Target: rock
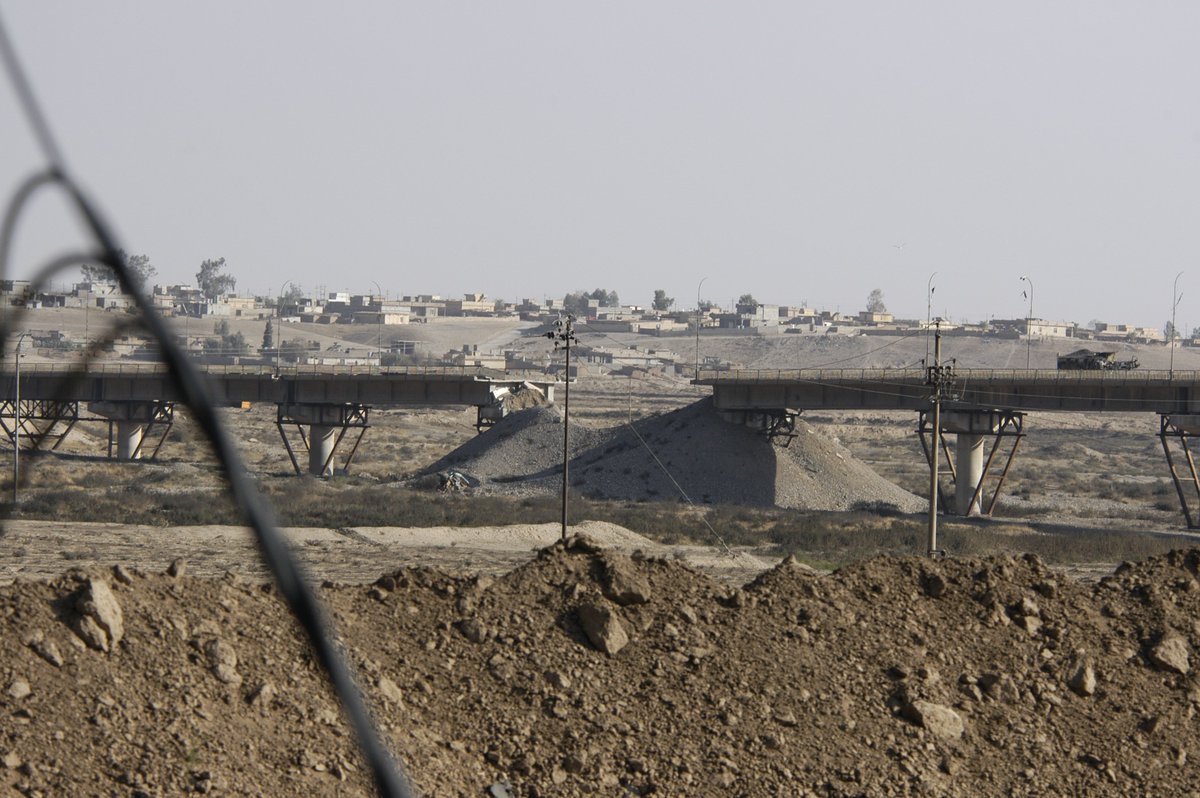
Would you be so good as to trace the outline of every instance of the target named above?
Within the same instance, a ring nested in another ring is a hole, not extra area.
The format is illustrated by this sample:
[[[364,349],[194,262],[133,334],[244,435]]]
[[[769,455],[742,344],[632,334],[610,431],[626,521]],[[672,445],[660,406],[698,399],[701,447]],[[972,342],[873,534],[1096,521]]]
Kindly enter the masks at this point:
[[[621,606],[648,603],[651,596],[651,590],[648,580],[638,572],[634,564],[623,558],[608,556],[604,562],[603,594],[612,601]]]
[[[389,677],[381,675],[377,682],[377,686],[381,695],[387,700],[396,705],[403,705],[403,693],[399,686],[392,680]]]
[[[257,706],[263,708],[268,707],[276,694],[276,690],[272,683],[264,681],[257,686],[248,696],[248,702],[253,706]]]
[[[1078,695],[1085,697],[1093,695],[1095,691],[1097,682],[1093,666],[1090,662],[1084,661],[1077,665],[1073,673],[1067,682],[1068,687]]]
[[[465,638],[473,643],[479,644],[483,642],[491,636],[485,625],[477,618],[469,618],[459,622],[458,628]]]
[[[121,584],[128,585],[132,584],[133,578],[129,571],[122,565],[118,564],[112,568],[114,579]]]
[[[1151,649],[1150,654],[1151,661],[1160,668],[1182,674],[1187,674],[1190,669],[1188,645],[1184,639],[1175,633],[1168,633]]]
[[[951,708],[925,701],[915,701],[904,707],[903,712],[904,717],[925,729],[935,736],[945,739],[960,739],[964,734],[965,726],[961,716]]]
[[[27,636],[24,641],[35,653],[47,662],[55,667],[61,667],[65,662],[58,646],[54,641],[46,639],[44,634],[39,630]]]
[[[12,681],[8,688],[8,695],[13,699],[18,701],[28,696],[33,692],[28,681],[24,679],[18,678]]]
[[[629,641],[628,635],[616,615],[610,608],[594,603],[586,603],[580,607],[577,614],[580,625],[593,646],[610,656],[615,656]]]
[[[978,685],[988,697],[994,700],[1006,703],[1016,703],[1020,701],[1021,692],[1015,681],[1007,674],[988,673],[979,678]]]
[[[940,573],[934,572],[930,572],[925,575],[922,581],[924,590],[927,595],[932,598],[939,598],[947,593],[948,585],[945,579]]]
[[[789,728],[798,726],[798,721],[793,712],[789,710],[776,710],[772,715],[773,720],[781,725]]]
[[[88,578],[79,593],[76,603],[76,610],[80,613],[76,630],[81,638],[91,647],[108,653],[121,641],[124,632],[122,611],[107,583],[102,580]]]
[[[186,561],[182,558],[175,558],[169,565],[167,569],[167,574],[174,578],[182,578],[186,569]]]
[[[242,680],[236,669],[237,663],[237,656],[232,646],[218,638],[212,638],[204,646],[204,653],[207,658],[211,671],[218,680],[227,684],[240,684]]]
[[[1019,617],[1017,623],[1022,628],[1031,636],[1036,636],[1042,626],[1042,621],[1037,615],[1025,615]]]
[[[23,763],[22,759],[16,752],[10,751],[0,761],[6,769],[14,770],[20,767]]]
[[[562,690],[570,689],[572,683],[569,677],[559,671],[547,671],[544,675],[548,683],[557,689]]]

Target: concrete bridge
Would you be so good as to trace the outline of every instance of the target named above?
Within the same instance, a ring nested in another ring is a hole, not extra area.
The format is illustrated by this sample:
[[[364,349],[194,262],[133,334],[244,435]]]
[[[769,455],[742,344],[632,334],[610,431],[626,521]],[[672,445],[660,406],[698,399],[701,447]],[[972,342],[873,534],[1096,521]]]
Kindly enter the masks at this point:
[[[359,432],[346,461],[348,467],[368,425],[370,407],[462,405],[477,407],[477,430],[489,426],[506,413],[505,397],[517,391],[536,390],[553,402],[554,381],[519,379],[501,372],[459,367],[356,368],[305,366],[279,369],[261,366],[201,366],[212,401],[217,405],[237,407],[252,403],[274,403],[277,408],[277,426],[296,472],[301,470],[285,428],[295,425],[308,455],[308,470],[315,474],[331,474],[336,448],[351,429]],[[165,366],[158,364],[93,365],[83,372],[74,363],[24,365],[20,370],[19,403],[15,376],[9,373],[1,383],[0,424],[11,440],[17,423],[30,446],[36,447],[52,439],[54,449],[79,421],[104,420],[109,423],[109,454],[115,448],[118,459],[141,458],[147,431],[156,428],[163,430],[151,455],[156,454],[173,421],[175,404],[180,398]],[[85,405],[92,418],[81,415],[80,406]]]
[[[944,450],[955,492],[954,508],[962,515],[992,512],[1022,437],[1024,416],[1028,411],[1103,412],[1151,412],[1160,415],[1160,439],[1189,529],[1200,527],[1200,520],[1192,510],[1200,503],[1200,479],[1189,443],[1192,436],[1200,433],[1200,371],[959,370],[944,366],[940,374],[944,382],[940,431],[955,436],[955,456]],[[940,455],[932,451],[926,436],[932,432],[932,376],[924,369],[872,369],[864,370],[763,370],[699,371],[693,384],[711,386],[715,408],[731,420],[759,424],[770,437],[793,437],[796,416],[805,410],[913,410],[919,412],[918,431],[927,459]],[[1009,450],[989,501],[982,505],[984,485],[994,461],[1006,443]],[[985,439],[995,438],[985,460]],[[944,496],[940,500],[947,509],[952,506]],[[1172,441],[1182,458],[1173,454]]]

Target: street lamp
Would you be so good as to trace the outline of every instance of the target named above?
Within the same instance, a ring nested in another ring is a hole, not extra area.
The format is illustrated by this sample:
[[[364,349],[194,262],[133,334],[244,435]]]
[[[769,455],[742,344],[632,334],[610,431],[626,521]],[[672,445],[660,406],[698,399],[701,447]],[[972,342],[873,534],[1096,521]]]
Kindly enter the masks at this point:
[[[708,277],[704,277],[699,281],[697,289],[696,333],[695,362],[695,377],[697,380],[699,375],[700,353],[700,331],[702,319],[701,304],[701,287]]]
[[[277,332],[275,344],[275,358],[276,368],[280,366],[281,358],[282,332],[282,301],[284,288],[294,283],[290,280],[286,280],[281,285],[277,297],[277,322],[276,324]]]
[[[1171,336],[1169,343],[1170,347],[1169,378],[1173,378],[1173,357],[1177,332],[1176,327],[1176,309],[1182,297],[1178,292],[1178,286],[1179,280],[1184,272],[1180,271],[1175,277],[1173,291],[1173,298],[1171,320],[1171,328],[1170,332]]]
[[[1028,291],[1029,306],[1026,331],[1027,335],[1027,361],[1026,365],[1027,371],[1030,367],[1030,360],[1032,341],[1032,321],[1034,293],[1034,285],[1032,280],[1026,276],[1021,276],[1020,280],[1028,283],[1029,286]]]
[[[371,280],[378,293],[380,305],[377,315],[377,356],[381,370],[383,365],[381,340],[383,311],[383,293],[377,281]]]
[[[931,322],[931,310],[932,296],[936,289],[932,284],[934,277],[939,273],[935,271],[929,277],[927,284],[927,307],[926,330],[926,351],[925,362],[928,367],[929,360],[929,333]]]

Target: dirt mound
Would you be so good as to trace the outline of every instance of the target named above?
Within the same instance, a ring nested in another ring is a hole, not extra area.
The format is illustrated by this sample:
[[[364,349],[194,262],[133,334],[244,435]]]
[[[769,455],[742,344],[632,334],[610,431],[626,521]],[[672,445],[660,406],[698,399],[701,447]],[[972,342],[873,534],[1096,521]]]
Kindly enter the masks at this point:
[[[677,410],[604,431],[571,425],[571,484],[576,491],[597,499],[678,500],[680,487],[696,503],[733,504],[828,510],[887,507],[902,512],[919,512],[926,503],[882,478],[840,445],[798,420],[795,438],[785,447],[780,439],[773,443],[754,429],[724,421],[707,399]],[[550,492],[558,490],[561,477],[561,417],[554,408],[537,408],[509,415],[491,431],[472,440],[430,468],[431,472],[453,467],[481,480],[483,490],[502,492]]]
[[[426,568],[394,571],[370,586],[327,586],[324,593],[380,722],[424,794],[474,796],[503,783],[517,796],[618,794],[863,795],[1184,795],[1194,788],[1200,734],[1193,718],[1200,700],[1192,656],[1200,640],[1200,551],[1173,552],[1087,586],[1056,576],[1031,557],[933,562],[913,558],[873,560],[823,577],[787,560],[739,590],[719,585],[676,561],[620,555],[577,537],[543,550],[536,560],[496,580]],[[160,795],[206,792],[234,795],[369,795],[371,786],[326,687],[272,590],[240,581],[115,571],[70,574],[51,583],[18,583],[0,590],[0,706],[6,719],[0,741],[0,784],[26,795]]]
[[[536,406],[510,413],[485,432],[470,440],[426,469],[422,473],[428,475],[452,469],[468,474],[484,483],[516,483],[561,471],[563,439],[562,415],[556,406]],[[606,433],[572,421],[568,431],[568,447],[572,457],[606,439]]]

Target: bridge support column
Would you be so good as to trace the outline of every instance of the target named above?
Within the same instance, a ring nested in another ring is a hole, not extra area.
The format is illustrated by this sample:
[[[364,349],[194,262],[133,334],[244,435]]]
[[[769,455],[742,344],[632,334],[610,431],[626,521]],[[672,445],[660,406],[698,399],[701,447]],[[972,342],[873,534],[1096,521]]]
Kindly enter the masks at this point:
[[[1194,435],[1200,434],[1200,415],[1190,414],[1161,414],[1160,419],[1160,439],[1188,530],[1200,528],[1200,519],[1195,512],[1200,505],[1200,477],[1189,442]],[[1178,463],[1173,456],[1169,440],[1174,437],[1183,456],[1183,464]],[[1192,497],[1194,503],[1189,503],[1188,496]]]
[[[332,457],[338,439],[337,430],[334,426],[316,424],[309,426],[309,474],[327,477],[332,476]]]
[[[165,427],[148,458],[156,457],[173,424],[174,402],[156,401],[99,401],[88,403],[89,411],[109,420],[109,457],[113,457],[114,441],[117,459],[125,461],[142,459],[147,432],[154,426]]]
[[[942,452],[931,452],[927,437],[932,431],[932,413],[920,412],[918,430],[927,461],[932,463],[932,457],[945,457],[947,469],[954,486],[953,510],[963,516],[978,514],[990,516],[994,509],[1023,435],[1023,413],[1004,410],[976,411],[951,410],[941,413],[941,433],[955,436],[955,458],[951,458],[946,438],[942,437]],[[991,496],[985,500],[983,487],[1005,438],[1011,439],[1012,444]],[[951,507],[942,485],[938,485],[938,501],[944,512],[949,512]],[[985,443],[988,437],[995,438],[989,451]]]
[[[959,515],[968,516],[981,511],[979,497],[976,488],[980,485],[983,476],[984,440],[983,435],[961,433],[956,436],[956,510]]]
[[[142,443],[146,427],[144,423],[128,420],[118,420],[116,424],[117,460],[140,460]]]
[[[308,472],[313,475],[328,477],[335,473],[335,453],[349,430],[358,429],[358,434],[340,469],[344,472],[348,470],[368,426],[368,406],[348,403],[344,404],[279,404],[277,412],[277,426],[296,474],[303,473],[294,448],[288,436],[284,426],[294,426],[298,431],[301,444],[308,454]]]

